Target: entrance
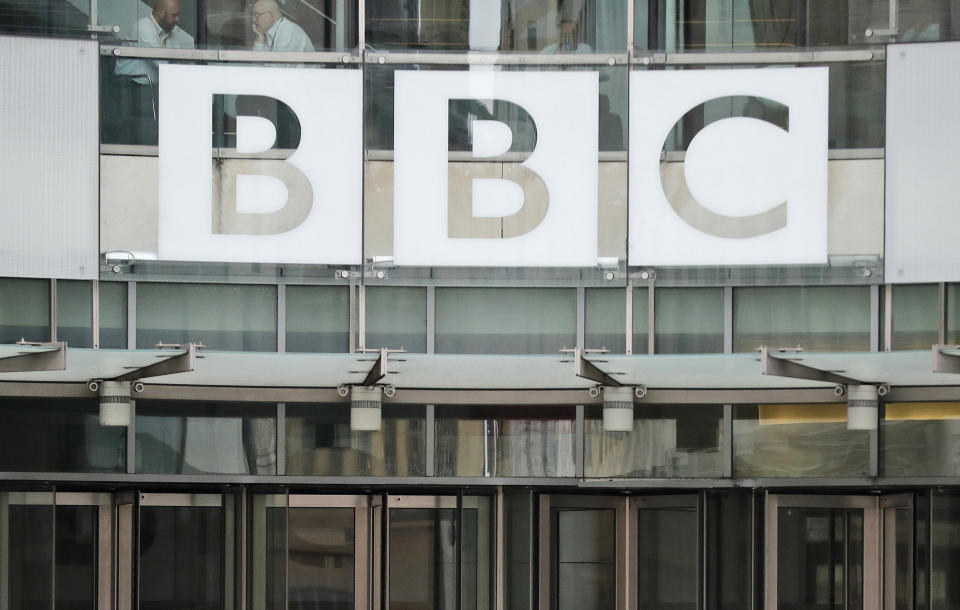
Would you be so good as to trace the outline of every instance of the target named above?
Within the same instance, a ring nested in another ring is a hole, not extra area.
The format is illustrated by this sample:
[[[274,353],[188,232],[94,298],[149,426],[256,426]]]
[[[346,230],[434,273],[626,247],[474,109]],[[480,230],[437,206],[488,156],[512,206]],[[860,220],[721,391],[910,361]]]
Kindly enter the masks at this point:
[[[862,496],[824,496],[769,494],[766,500],[765,600],[767,608],[783,610],[859,610],[877,608],[888,610],[910,610],[912,606],[912,576],[913,528],[912,495]]]

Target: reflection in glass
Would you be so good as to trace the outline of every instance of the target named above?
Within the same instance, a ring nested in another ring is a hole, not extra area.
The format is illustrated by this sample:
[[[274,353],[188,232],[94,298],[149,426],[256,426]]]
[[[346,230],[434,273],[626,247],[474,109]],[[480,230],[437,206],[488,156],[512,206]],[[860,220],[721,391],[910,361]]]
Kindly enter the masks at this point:
[[[777,585],[778,607],[814,610],[833,608],[847,608],[851,610],[863,610],[864,563],[863,548],[863,509],[778,507],[777,520]]]
[[[560,288],[437,288],[436,293],[436,352],[458,354],[556,354],[561,348],[576,345],[576,290]]]
[[[347,352],[349,348],[350,308],[350,288],[345,286],[286,286],[286,352]]]
[[[435,0],[407,4],[380,0],[367,0],[366,5],[366,42],[372,49],[446,51],[502,51],[582,54],[597,51],[625,52],[626,46],[626,2],[606,2],[594,0],[572,3],[561,0],[544,0],[535,3],[499,2],[478,3],[461,0],[446,2]]]
[[[61,505],[56,507],[55,542],[55,610],[92,610],[96,608],[97,601],[98,525],[98,506],[71,506]]]
[[[504,491],[503,499],[504,529],[503,541],[505,546],[503,555],[505,563],[504,570],[504,593],[506,601],[505,607],[511,610],[533,610],[533,602],[534,564],[533,560],[534,528],[534,496],[532,491],[524,490],[512,490],[508,486]]]
[[[57,288],[57,340],[67,342],[70,347],[87,348],[92,347],[92,283],[84,281],[58,280],[56,284]]]
[[[616,597],[616,514],[615,510],[569,509],[560,509],[555,512],[556,559],[552,576],[556,583],[555,599],[552,606],[558,610],[614,610]]]
[[[723,407],[718,405],[676,407],[648,405],[635,405],[634,410],[634,427],[632,432],[609,432],[603,430],[602,407],[592,406],[587,408],[585,423],[585,474],[589,477],[719,477],[723,475],[722,440],[722,421]]]
[[[100,347],[110,349],[125,349],[127,345],[127,282],[99,282]]]
[[[752,352],[762,345],[773,347],[793,347],[799,345],[806,351],[869,351],[870,321],[869,286],[823,286],[795,287],[783,286],[778,287],[743,287],[734,289],[734,352]]]
[[[571,407],[552,407],[548,409],[519,405],[507,407],[480,407],[444,406],[436,408],[436,443],[435,476],[541,477],[570,477],[575,475],[574,449],[575,409]]]
[[[933,490],[932,495],[932,515],[930,561],[930,607],[934,610],[952,610],[960,606],[960,582],[955,576],[960,568],[960,497],[953,490]]]
[[[960,284],[947,284],[947,301],[946,308],[947,312],[946,319],[946,342],[949,344],[960,344]]]
[[[407,352],[426,353],[426,320],[427,316],[426,289],[418,287],[369,287],[365,287],[366,347],[373,348],[387,347],[393,349],[405,348]]]
[[[137,473],[197,474],[276,474],[276,405],[235,405],[220,403],[206,403],[138,401],[136,412]]]
[[[754,531],[753,527],[754,497],[750,490],[718,490],[706,493],[706,540],[704,552],[708,555],[706,559],[706,596],[708,600],[716,600],[715,610],[740,610],[751,607],[754,576],[750,568],[753,560]]]
[[[277,351],[277,298],[275,286],[227,284],[198,284],[144,283],[137,284],[137,349],[152,349],[157,342],[174,343],[201,342],[210,350],[262,351]]]
[[[846,430],[846,403],[829,404],[761,405],[757,406],[735,405],[733,426],[734,442],[734,477],[819,476],[866,476],[869,470],[869,431]]]
[[[100,426],[98,400],[27,398],[0,398],[0,471],[65,472],[124,472],[126,461],[126,428]]]
[[[49,280],[36,279],[0,278],[0,344],[10,344],[23,339],[30,341],[48,341],[50,337],[50,311]]]
[[[262,45],[255,45],[257,38],[253,28],[254,13],[264,13],[268,7],[259,6],[254,8],[249,0],[207,0],[207,17],[206,22],[207,46],[213,48],[282,51],[329,50],[342,51],[357,48],[357,12],[358,4],[356,0],[304,0],[296,2],[280,2],[280,14],[285,23],[276,24],[270,22],[270,18],[262,17],[258,25],[266,26],[265,33],[272,34]],[[309,43],[309,49],[304,46],[305,41]]]
[[[639,608],[646,610],[693,610],[697,609],[698,589],[698,512],[694,498],[691,506],[681,506],[666,508],[641,508],[638,512],[638,556],[637,560]]]
[[[424,407],[393,406],[383,409],[380,431],[363,431],[351,430],[349,409],[341,405],[326,405],[290,404],[286,408],[286,474],[291,475],[345,476],[423,476],[425,472],[426,449],[425,414]]]
[[[223,569],[223,517],[221,507],[195,506],[141,506],[139,525],[139,551],[138,582],[139,606],[140,610],[168,610],[175,607],[190,608],[194,610],[221,610],[224,606]]]
[[[703,353],[723,353],[723,325],[724,297],[722,288],[658,288],[655,292],[655,352],[662,354]]]
[[[883,472],[886,476],[960,476],[960,403],[952,402],[936,403],[886,403],[880,438],[882,450]]]
[[[588,288],[585,292],[585,348],[606,348],[612,353],[625,353],[626,316],[626,295],[623,288]]]
[[[633,323],[633,333],[632,340],[633,354],[645,354],[649,353],[649,298],[647,288],[635,288],[633,295],[633,305],[632,309]]]
[[[0,543],[6,542],[7,548],[0,549],[5,556],[5,562],[0,565],[5,571],[0,573],[0,588],[5,590],[7,604],[10,610],[52,609],[54,581],[53,577],[54,529],[54,498],[52,492],[2,492],[0,498]]]
[[[938,342],[939,332],[939,286],[935,284],[922,285],[898,284],[894,286],[888,286],[887,290],[893,290],[893,327],[892,346],[894,350],[928,349],[934,344]]]
[[[391,509],[389,520],[389,608],[407,610],[453,610],[457,608],[456,599],[456,509],[406,509]]]

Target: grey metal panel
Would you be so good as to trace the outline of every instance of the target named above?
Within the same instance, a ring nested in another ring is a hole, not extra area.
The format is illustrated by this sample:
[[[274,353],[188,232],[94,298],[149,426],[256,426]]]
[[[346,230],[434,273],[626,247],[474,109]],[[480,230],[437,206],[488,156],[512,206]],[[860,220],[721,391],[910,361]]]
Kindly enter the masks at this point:
[[[960,174],[956,170],[960,160],[960,123],[957,119],[956,101],[960,96],[960,73],[956,70],[960,57],[960,42],[889,45],[887,66],[886,187],[886,260],[885,281],[892,283],[952,281],[960,280],[960,249],[956,248],[956,228],[960,222],[960,209],[955,195],[960,189]]]
[[[3,196],[0,206],[0,276],[96,279],[98,272],[98,131],[99,59],[96,41],[42,39],[0,36],[0,180]]]

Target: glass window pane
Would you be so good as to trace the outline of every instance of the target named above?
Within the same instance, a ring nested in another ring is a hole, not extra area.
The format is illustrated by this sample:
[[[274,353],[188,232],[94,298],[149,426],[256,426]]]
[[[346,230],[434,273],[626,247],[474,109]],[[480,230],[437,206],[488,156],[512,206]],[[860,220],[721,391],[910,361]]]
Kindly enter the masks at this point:
[[[624,52],[626,48],[626,3],[589,0],[573,3],[562,0],[541,0],[535,3],[478,3],[465,0],[400,3],[389,0],[366,0],[366,42],[374,48],[443,51],[514,51],[581,54],[602,51]]]
[[[389,524],[389,608],[402,608],[406,610],[454,610],[460,606],[456,602],[456,509],[391,509]]]
[[[593,349],[606,348],[612,353],[625,354],[626,332],[626,294],[623,288],[597,288],[585,290],[585,347]]]
[[[281,14],[274,14],[268,5],[255,6],[247,0],[206,0],[207,16],[206,22],[207,48],[248,49],[272,51],[342,51],[355,49],[357,45],[357,0],[304,0],[294,3],[280,3]],[[261,29],[267,35],[262,42],[253,27]],[[278,26],[275,20],[282,17]]]
[[[893,327],[892,346],[894,350],[928,349],[939,340],[939,286],[934,284],[928,285],[898,285],[887,287],[893,291]]]
[[[100,333],[100,347],[110,349],[125,349],[127,345],[127,284],[123,282],[99,282]]]
[[[90,0],[52,0],[48,2],[4,2],[4,10],[0,14],[0,32],[25,34],[33,36],[55,36],[80,38],[89,37],[88,25],[90,21]]]
[[[691,507],[643,508],[637,511],[638,543],[637,567],[639,608],[668,608],[680,610],[695,610],[697,606],[698,587],[698,513],[694,499]]]
[[[349,351],[350,306],[350,288],[345,286],[286,286],[286,352],[328,352],[332,353]]]
[[[955,490],[932,490],[931,558],[930,573],[931,580],[930,597],[930,607],[935,610],[951,610],[960,604],[960,581],[952,576],[960,571],[960,498]]]
[[[574,477],[574,443],[575,411],[574,407],[552,407],[548,409],[520,405],[507,407],[473,407],[437,406],[435,424],[436,433],[435,476],[557,477]]]
[[[633,336],[632,338],[634,354],[645,354],[649,353],[649,293],[647,288],[635,288],[633,295]]]
[[[724,297],[722,288],[657,288],[655,292],[655,352],[665,354],[700,353],[723,353],[723,327]]]
[[[392,405],[383,409],[380,431],[350,430],[350,410],[346,404],[326,405],[288,404],[286,408],[286,474],[291,475],[341,476],[421,476],[425,475],[426,447],[425,412],[423,407],[405,407]]]
[[[393,349],[404,348],[409,352],[426,353],[426,289],[417,287],[366,287],[365,292],[366,331],[365,344],[367,348],[387,347]]]
[[[603,430],[602,407],[592,406],[587,408],[585,423],[585,474],[589,477],[627,477],[638,478],[661,477],[723,477],[722,438],[722,421],[723,407],[718,405],[677,407],[648,405],[634,405],[634,428],[632,432],[613,432]]]
[[[84,281],[57,280],[57,340],[66,341],[69,347],[88,348],[92,347],[92,283]]]
[[[173,343],[202,342],[209,350],[275,351],[277,344],[276,330],[277,312],[276,286],[215,284],[137,283],[137,349],[153,348],[158,342]]]
[[[49,280],[30,279],[0,278],[0,344],[10,344],[22,339],[29,341],[46,341],[50,340]]]
[[[616,510],[562,510],[556,511],[556,531],[557,543],[556,564],[553,571],[557,579],[555,607],[559,610],[600,610],[616,607],[617,564],[615,552],[617,546],[616,531]]]
[[[94,399],[8,398],[0,398],[0,471],[63,472],[125,472],[126,458],[126,426],[100,426],[98,401]]]
[[[572,289],[554,288],[437,288],[436,293],[436,353],[557,354],[562,347],[573,347],[576,342],[576,291]]]
[[[947,318],[946,322],[947,326],[946,341],[949,344],[956,344],[960,343],[960,284],[949,284],[947,287]]]
[[[505,608],[509,610],[530,610],[533,606],[533,586],[531,582],[534,535],[533,528],[534,496],[532,491],[513,489],[505,486],[503,495],[504,559],[504,584]]]
[[[55,608],[59,610],[88,609],[96,608],[97,597],[98,533],[98,506],[82,506],[58,505],[56,509],[55,538]]]
[[[750,406],[738,405],[734,407],[733,433],[734,437],[734,476],[739,478],[748,477],[805,476],[867,476],[869,469],[869,431],[848,430],[846,422],[846,403],[830,404],[785,404]]]
[[[706,578],[707,598],[719,600],[715,607],[718,610],[733,610],[751,607],[753,591],[754,576],[751,570],[743,568],[750,565],[754,551],[754,526],[751,517],[754,513],[754,497],[750,490],[720,491],[707,492],[706,498],[707,538]]]
[[[776,348],[800,346],[806,351],[868,351],[870,338],[869,287],[818,286],[814,287],[747,287],[734,289],[734,352],[753,352],[763,345]]]
[[[219,403],[205,403],[138,401],[136,412],[136,472],[143,473],[189,474],[276,474],[276,408],[274,404],[235,405]]]
[[[960,462],[957,458],[957,439],[960,435],[960,403],[955,402],[923,403],[886,403],[881,435],[883,472],[887,476],[960,476]]]
[[[5,594],[4,609],[20,610],[53,608],[54,576],[53,567],[55,535],[54,494],[50,492],[30,491],[26,492],[0,492],[0,530],[4,530],[7,548],[1,549],[4,561],[0,565],[0,586]]]
[[[348,610],[353,608],[354,591],[355,539],[354,508],[290,507],[288,511],[287,533],[288,543],[287,596],[289,608],[307,610]]]

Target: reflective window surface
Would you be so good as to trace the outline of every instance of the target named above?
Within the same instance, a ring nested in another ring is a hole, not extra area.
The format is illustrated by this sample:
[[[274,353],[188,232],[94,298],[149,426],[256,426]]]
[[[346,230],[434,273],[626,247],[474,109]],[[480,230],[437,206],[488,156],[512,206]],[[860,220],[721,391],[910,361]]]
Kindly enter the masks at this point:
[[[573,347],[576,342],[576,291],[571,289],[553,288],[437,288],[436,293],[436,353],[499,354],[554,354],[564,347]]]
[[[286,286],[286,352],[349,352],[350,306],[350,288],[343,286]]]
[[[124,282],[99,282],[100,348],[121,349],[127,348],[127,297],[128,285]]]
[[[594,509],[557,509],[555,516],[556,557],[552,575],[556,580],[556,597],[553,606],[558,610],[601,610],[615,607],[616,591],[616,551],[617,547],[616,524],[616,510]]]
[[[735,406],[733,426],[734,441],[734,477],[824,476],[865,476],[869,469],[869,432],[860,430],[847,431],[845,403],[830,404]]]
[[[427,352],[427,318],[426,289],[418,287],[369,287],[365,288],[366,334],[366,347],[374,349],[384,347],[395,349],[402,348],[409,352],[423,353]]]
[[[588,288],[585,292],[585,340],[584,347],[590,349],[605,348],[612,353],[625,353],[626,311],[626,291],[622,288]]]
[[[634,354],[645,354],[650,353],[649,346],[650,321],[649,320],[649,293],[647,288],[635,288],[633,294],[633,303],[632,320],[633,326],[632,345]]]
[[[22,339],[29,341],[48,341],[50,337],[50,281],[41,279],[26,279],[0,278],[0,343],[10,344]]]
[[[276,409],[274,405],[235,405],[220,403],[204,403],[137,401],[136,418],[136,436],[137,472],[180,474],[276,474]]]
[[[91,282],[79,281],[57,280],[57,341],[66,341],[70,347],[88,348],[92,347],[92,322],[93,318],[92,307],[92,286]]]
[[[691,498],[688,506],[656,507],[656,505],[641,508],[637,511],[638,547],[637,567],[639,607],[654,610],[696,610],[698,594],[698,555],[699,551],[698,528],[698,512],[695,498]]]
[[[117,426],[101,426],[99,418],[98,400],[26,398],[0,397],[0,471],[53,472],[124,472],[126,463],[126,428]]]
[[[947,289],[947,314],[946,318],[947,343],[952,344],[956,344],[960,343],[960,284],[948,284]]]
[[[893,291],[893,324],[892,347],[897,350],[920,349],[930,349],[931,345],[938,342],[939,332],[939,286],[935,284],[921,285],[900,284],[886,288]]]
[[[392,406],[383,409],[380,431],[350,430],[350,408],[345,405],[327,405],[291,404],[286,406],[286,475],[356,476],[425,476],[426,450],[425,412],[424,407],[408,406]]]
[[[952,402],[918,403],[886,403],[882,424],[881,445],[882,449],[883,473],[887,476],[954,476],[960,474],[960,403]]]
[[[137,349],[153,348],[157,342],[172,343],[201,342],[210,350],[277,351],[277,291],[276,286],[205,284],[137,283]]]
[[[516,405],[509,407],[478,407],[438,406],[435,413],[436,433],[435,476],[546,477],[570,477],[575,475],[574,446],[575,412],[574,407],[551,407],[547,408]]]
[[[856,287],[825,286],[821,287],[743,287],[734,289],[734,352],[751,352],[763,345],[773,348],[801,346],[805,351],[868,351],[870,335],[870,309],[869,287]]]
[[[723,407],[715,405],[705,406],[676,406],[634,405],[634,430],[630,432],[604,431],[603,426],[602,407],[587,407],[585,415],[585,476],[590,477],[718,477],[723,476],[722,452],[721,448],[723,443],[722,424]]]
[[[724,296],[722,288],[659,288],[654,291],[655,303],[655,353],[668,354],[697,353],[722,353],[724,348],[723,343],[723,326]]]

